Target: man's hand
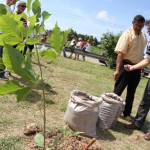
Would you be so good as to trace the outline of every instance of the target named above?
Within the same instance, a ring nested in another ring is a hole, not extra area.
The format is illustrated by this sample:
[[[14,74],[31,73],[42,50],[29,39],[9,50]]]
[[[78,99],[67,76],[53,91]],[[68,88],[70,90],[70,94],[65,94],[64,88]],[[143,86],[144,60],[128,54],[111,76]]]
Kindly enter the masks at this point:
[[[133,71],[134,69],[135,68],[131,65],[124,65],[124,69],[127,71]]]
[[[115,71],[113,75],[114,80],[116,81],[118,77],[119,73],[119,71]]]

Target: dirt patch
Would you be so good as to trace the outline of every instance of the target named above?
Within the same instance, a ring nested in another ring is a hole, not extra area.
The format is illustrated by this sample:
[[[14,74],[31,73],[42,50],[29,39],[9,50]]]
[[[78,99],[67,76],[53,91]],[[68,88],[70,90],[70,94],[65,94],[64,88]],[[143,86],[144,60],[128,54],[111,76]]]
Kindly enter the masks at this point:
[[[55,138],[56,138],[57,136],[60,141],[60,143],[54,148],[52,149],[55,150],[104,150],[101,146],[95,139],[82,136],[78,136],[67,138],[65,141],[61,136],[61,131],[58,131],[53,133],[51,132],[47,132],[46,135],[46,145],[49,145],[53,143]],[[30,140],[25,149],[26,150],[42,150],[44,149],[39,147],[35,144],[34,137],[33,135],[31,138],[30,136]],[[86,149],[87,146],[91,144],[89,143],[93,143],[90,147]]]
[[[144,137],[144,133],[139,132],[137,133],[133,133],[133,134],[129,136],[128,140],[132,141],[136,141],[139,140]]]

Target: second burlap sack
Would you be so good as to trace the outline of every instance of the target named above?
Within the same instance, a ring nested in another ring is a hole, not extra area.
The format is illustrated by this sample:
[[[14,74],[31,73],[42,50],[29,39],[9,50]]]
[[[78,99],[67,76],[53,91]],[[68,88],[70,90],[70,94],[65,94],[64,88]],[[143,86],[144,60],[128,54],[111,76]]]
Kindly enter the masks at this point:
[[[98,126],[99,127],[104,130],[111,128],[116,122],[118,118],[124,110],[125,104],[124,100],[120,97],[117,95],[113,93],[104,93],[106,94],[102,94],[101,97],[103,101],[100,105],[99,108],[99,115],[97,124]]]

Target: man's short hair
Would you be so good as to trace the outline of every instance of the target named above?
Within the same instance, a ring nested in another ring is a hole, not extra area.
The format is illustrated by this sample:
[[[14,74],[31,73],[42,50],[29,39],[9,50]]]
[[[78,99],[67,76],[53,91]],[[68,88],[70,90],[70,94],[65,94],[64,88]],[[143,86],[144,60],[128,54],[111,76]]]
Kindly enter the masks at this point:
[[[142,23],[145,23],[145,18],[141,15],[136,15],[133,20],[134,21]]]

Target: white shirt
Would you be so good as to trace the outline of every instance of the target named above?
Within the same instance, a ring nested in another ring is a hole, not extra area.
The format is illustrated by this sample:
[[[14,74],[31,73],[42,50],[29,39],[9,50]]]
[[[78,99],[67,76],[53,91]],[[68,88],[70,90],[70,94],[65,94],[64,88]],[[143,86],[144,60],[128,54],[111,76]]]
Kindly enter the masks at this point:
[[[8,6],[5,2],[2,4],[6,5],[8,11],[9,11],[12,15],[15,8],[15,5],[14,5]],[[14,7],[12,10],[12,6]]]
[[[13,9],[12,11],[11,7],[6,5],[7,8],[10,13],[13,14]]]
[[[82,47],[82,42],[80,41],[76,44],[76,48],[81,49]]]
[[[89,43],[86,44],[86,49],[85,50],[86,52],[90,52],[91,44]]]
[[[76,45],[75,44],[75,39],[72,39],[71,44],[70,42],[70,46]]]

